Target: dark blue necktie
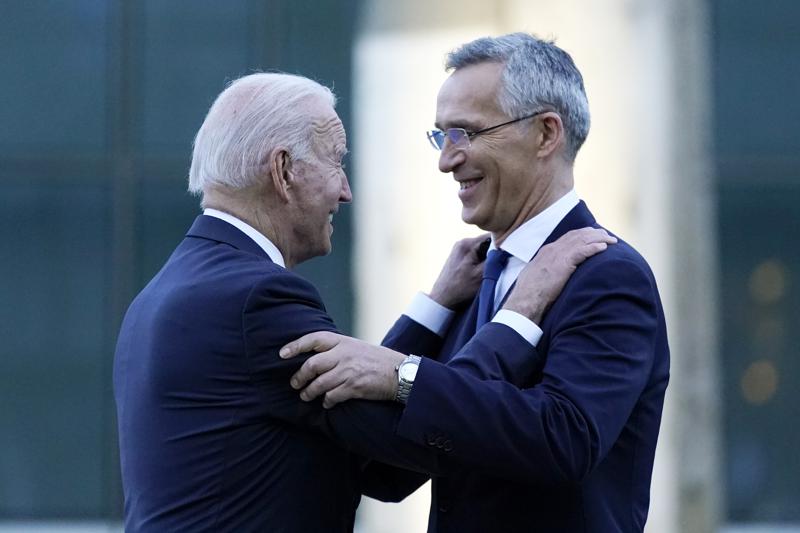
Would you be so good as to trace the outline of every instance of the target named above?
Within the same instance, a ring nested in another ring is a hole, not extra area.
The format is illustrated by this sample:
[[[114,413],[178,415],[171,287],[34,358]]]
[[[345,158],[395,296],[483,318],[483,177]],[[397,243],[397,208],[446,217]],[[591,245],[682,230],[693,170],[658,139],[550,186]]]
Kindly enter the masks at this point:
[[[489,251],[485,262],[483,276],[478,299],[478,312],[476,326],[476,330],[486,323],[490,321],[493,315],[495,295],[497,281],[500,275],[508,261],[510,254],[502,250],[497,249]]]

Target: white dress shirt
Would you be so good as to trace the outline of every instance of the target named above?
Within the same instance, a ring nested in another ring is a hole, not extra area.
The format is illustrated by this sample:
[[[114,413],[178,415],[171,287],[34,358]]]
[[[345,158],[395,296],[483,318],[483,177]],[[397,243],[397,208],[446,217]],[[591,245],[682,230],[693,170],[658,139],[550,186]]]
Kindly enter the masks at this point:
[[[497,282],[494,305],[495,309],[499,306],[524,267],[532,258],[547,238],[568,213],[580,202],[574,188],[546,209],[523,224],[508,236],[500,247],[511,255]],[[439,335],[443,337],[456,313],[442,306],[423,293],[418,293],[405,313],[409,317]],[[527,318],[513,311],[502,309],[495,314],[492,322],[502,323],[510,327],[535,346],[543,334],[538,325]],[[493,240],[489,249],[498,249]]]
[[[227,213],[209,208],[205,208],[202,214],[220,219],[232,225],[244,233],[265,251],[273,263],[285,268],[285,261],[279,249],[265,236],[257,230],[245,222]]]

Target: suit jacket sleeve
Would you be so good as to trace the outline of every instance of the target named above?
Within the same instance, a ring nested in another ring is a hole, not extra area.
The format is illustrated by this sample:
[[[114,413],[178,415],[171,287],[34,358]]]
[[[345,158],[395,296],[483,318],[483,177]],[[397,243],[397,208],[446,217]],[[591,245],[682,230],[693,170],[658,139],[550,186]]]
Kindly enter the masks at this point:
[[[496,476],[530,482],[567,483],[580,481],[597,465],[617,439],[644,388],[653,364],[659,310],[656,289],[644,265],[630,260],[601,261],[589,259],[573,276],[544,321],[550,323],[551,334],[540,382],[531,388],[522,390],[508,382],[499,380],[481,381],[473,375],[457,372],[433,361],[423,360],[408,402],[398,427],[398,434],[421,443],[440,437],[451,442],[451,456],[458,460],[469,457],[485,457],[483,467],[490,467]]]
[[[442,337],[415,321],[406,315],[402,315],[395,323],[381,342],[382,345],[405,354],[412,354],[433,358],[437,358],[441,349],[443,341]]]
[[[530,379],[540,364],[537,350],[514,330],[503,324],[489,322],[483,326],[463,348],[447,362],[447,367],[456,369],[465,375],[470,375],[481,380],[504,380],[516,385],[521,386]],[[382,341],[382,345],[402,353],[419,355],[433,360],[438,359],[443,342],[440,337],[404,314],[398,320]]]
[[[363,494],[378,500],[386,502],[398,502],[414,492],[429,479],[428,473],[422,473],[392,466],[378,461],[370,461],[364,468],[361,479],[361,485]],[[381,342],[382,345],[405,354],[414,354],[429,358],[438,358],[443,341],[442,337],[405,315],[401,315]]]
[[[457,373],[464,376],[470,376],[478,380],[504,380],[519,385],[530,379],[540,364],[536,349],[514,330],[502,324],[488,323],[442,368],[436,371],[445,374]],[[382,501],[400,501],[412,493],[427,480],[428,476],[402,469],[394,468],[373,461],[365,468],[362,487],[364,494]],[[424,334],[431,331],[403,315],[384,340],[383,345],[405,353],[423,354],[426,347],[438,349],[440,344],[432,344]],[[447,454],[452,443],[446,439],[434,437],[424,440],[425,445],[441,448]],[[491,473],[491,466],[482,465],[471,457],[469,463],[479,468],[483,467]],[[429,359],[425,364],[444,366]],[[419,340],[419,346],[415,346],[415,338]]]
[[[311,354],[284,360],[278,356],[278,350],[286,343],[310,332],[323,330],[336,331],[335,326],[325,311],[317,292],[310,283],[290,272],[271,275],[253,287],[243,310],[243,337],[252,381],[258,391],[268,416],[293,424],[322,432],[353,452],[392,465],[430,474],[440,475],[459,467],[440,446],[424,442],[420,443],[397,435],[397,427],[404,407],[393,402],[348,401],[330,410],[322,409],[321,401],[303,402],[299,397],[299,393],[289,386],[289,378]],[[483,457],[461,457],[461,462],[478,466],[483,462]],[[478,374],[484,366],[476,363],[471,371]]]

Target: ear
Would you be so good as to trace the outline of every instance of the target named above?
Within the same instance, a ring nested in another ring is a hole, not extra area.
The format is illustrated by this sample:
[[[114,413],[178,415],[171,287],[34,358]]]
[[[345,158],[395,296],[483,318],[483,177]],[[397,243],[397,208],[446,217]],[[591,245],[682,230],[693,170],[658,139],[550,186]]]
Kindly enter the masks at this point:
[[[269,171],[269,175],[274,189],[279,198],[284,202],[289,202],[290,191],[293,186],[294,177],[293,173],[291,156],[288,150],[282,147],[278,147],[270,153],[267,164]]]
[[[559,150],[565,141],[565,135],[563,123],[561,118],[556,112],[548,112],[540,115],[540,132],[537,138],[538,144],[538,155],[541,157],[548,157]]]

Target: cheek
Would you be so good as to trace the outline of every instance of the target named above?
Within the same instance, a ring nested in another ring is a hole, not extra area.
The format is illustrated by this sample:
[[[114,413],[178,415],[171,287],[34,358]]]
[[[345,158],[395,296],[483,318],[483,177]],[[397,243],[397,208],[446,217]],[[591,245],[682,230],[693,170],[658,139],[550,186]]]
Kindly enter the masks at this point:
[[[494,192],[492,200],[495,204],[491,207],[497,211],[505,212],[510,211],[516,211],[517,207],[521,205],[530,194],[531,190],[530,180],[526,179],[525,169],[521,168],[501,167],[497,169],[495,184],[493,182]]]
[[[508,169],[494,160],[489,160],[485,167],[485,175],[489,178],[488,183],[489,185],[487,199],[490,204],[490,208],[495,209],[502,206],[503,200],[508,200],[513,193],[512,189],[509,185]]]
[[[325,191],[325,200],[331,203],[337,203],[341,195],[342,187],[342,180],[339,171],[332,173],[327,181]]]

